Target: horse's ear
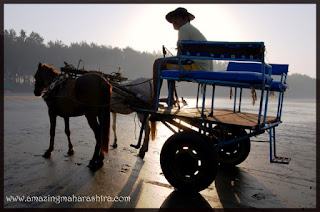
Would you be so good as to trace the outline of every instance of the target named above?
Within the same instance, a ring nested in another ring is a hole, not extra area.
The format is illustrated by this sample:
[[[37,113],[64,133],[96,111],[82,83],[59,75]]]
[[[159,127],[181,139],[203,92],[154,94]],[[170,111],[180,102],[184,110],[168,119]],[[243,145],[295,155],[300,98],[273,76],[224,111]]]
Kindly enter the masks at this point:
[[[38,68],[41,68],[42,65],[39,61]]]

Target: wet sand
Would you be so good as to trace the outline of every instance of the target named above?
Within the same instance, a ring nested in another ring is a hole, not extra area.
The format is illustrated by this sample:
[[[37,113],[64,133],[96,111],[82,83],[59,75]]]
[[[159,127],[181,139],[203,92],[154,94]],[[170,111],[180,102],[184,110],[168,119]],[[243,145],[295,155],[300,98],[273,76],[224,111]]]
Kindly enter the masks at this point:
[[[284,145],[295,137],[287,138],[279,135],[278,153],[282,156],[293,157],[289,165],[269,164],[269,147],[267,134],[252,138],[250,155],[243,163],[232,169],[219,169],[216,179],[208,188],[198,194],[188,195],[175,191],[162,174],[159,159],[161,148],[166,139],[172,134],[164,125],[158,123],[158,132],[156,140],[150,142],[149,149],[144,159],[137,157],[138,151],[129,145],[136,144],[139,131],[139,125],[134,114],[118,116],[118,148],[112,149],[105,159],[105,165],[99,170],[93,173],[87,166],[93,154],[95,142],[93,134],[87,123],[85,117],[70,118],[71,136],[76,153],[71,156],[67,155],[68,147],[62,118],[57,119],[55,150],[51,158],[47,160],[41,156],[49,146],[49,122],[46,103],[40,98],[26,94],[17,96],[12,94],[5,96],[4,115],[4,194],[5,198],[11,195],[30,196],[101,196],[130,196],[130,202],[62,202],[58,204],[54,202],[10,202],[4,199],[4,208],[161,208],[188,207],[223,208],[316,208],[316,176],[315,145],[306,145],[294,143],[288,145]],[[285,130],[285,122],[277,128]],[[113,132],[109,138],[113,138]]]

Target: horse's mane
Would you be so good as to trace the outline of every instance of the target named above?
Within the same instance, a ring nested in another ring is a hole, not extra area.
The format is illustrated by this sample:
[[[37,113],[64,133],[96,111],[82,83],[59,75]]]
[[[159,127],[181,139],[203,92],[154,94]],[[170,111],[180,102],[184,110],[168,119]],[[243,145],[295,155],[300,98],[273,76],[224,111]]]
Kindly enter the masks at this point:
[[[48,69],[54,73],[56,74],[60,74],[60,72],[56,70],[53,66],[47,65],[49,64],[44,63],[43,65],[42,63],[42,67]]]

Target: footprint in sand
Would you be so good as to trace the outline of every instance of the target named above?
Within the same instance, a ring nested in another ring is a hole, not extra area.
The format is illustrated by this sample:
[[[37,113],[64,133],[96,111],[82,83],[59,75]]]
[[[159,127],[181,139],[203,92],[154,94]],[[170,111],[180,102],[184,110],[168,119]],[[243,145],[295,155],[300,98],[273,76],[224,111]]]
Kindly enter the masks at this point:
[[[265,195],[264,195],[260,193],[256,194],[255,193],[252,197],[257,200],[260,200],[265,199]]]
[[[125,173],[126,173],[131,170],[130,169],[131,166],[127,164],[123,164],[121,169],[120,172]]]

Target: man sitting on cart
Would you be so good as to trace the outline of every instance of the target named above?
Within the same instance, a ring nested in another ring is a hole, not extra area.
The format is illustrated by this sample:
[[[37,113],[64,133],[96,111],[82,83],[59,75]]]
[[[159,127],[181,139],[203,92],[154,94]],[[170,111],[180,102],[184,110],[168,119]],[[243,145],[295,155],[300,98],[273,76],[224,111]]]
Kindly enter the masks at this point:
[[[175,30],[178,30],[178,41],[182,40],[208,41],[205,37],[197,28],[190,24],[190,21],[194,20],[195,16],[190,13],[184,8],[179,7],[175,10],[170,12],[166,15],[166,20],[171,23],[172,23]],[[161,61],[161,70],[179,70],[178,61],[177,59],[173,59],[161,60],[157,59],[154,63],[153,68],[153,97],[152,104],[154,105],[156,104],[158,79],[159,63]],[[208,71],[213,70],[212,61],[202,60],[182,60],[182,70],[189,71],[193,71],[204,70]],[[173,94],[175,90],[175,86],[173,83],[172,90],[170,100],[171,105],[175,105],[174,104]],[[160,87],[162,83],[160,80]]]

